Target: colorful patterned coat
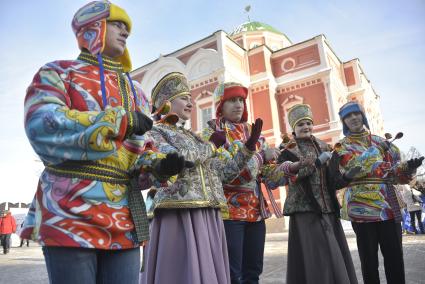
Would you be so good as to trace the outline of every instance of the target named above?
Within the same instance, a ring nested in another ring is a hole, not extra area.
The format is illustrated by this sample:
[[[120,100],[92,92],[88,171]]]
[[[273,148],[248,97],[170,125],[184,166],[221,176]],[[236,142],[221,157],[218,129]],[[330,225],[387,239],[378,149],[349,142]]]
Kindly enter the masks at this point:
[[[362,170],[349,185],[345,191],[342,210],[341,214],[343,219],[358,222],[375,222],[393,219],[400,215],[393,184],[404,184],[409,182],[412,174],[407,171],[406,163],[401,163],[399,149],[392,144],[389,151],[384,151],[379,144],[385,140],[377,135],[372,135],[366,131],[361,132],[363,133],[349,135],[340,141],[341,146],[335,148],[340,157],[340,166],[345,171],[352,167],[361,166]]]
[[[270,190],[286,184],[287,180],[283,172],[279,170],[275,164],[265,164],[261,153],[269,147],[262,136],[257,144],[257,150],[254,156],[248,162],[238,176],[223,186],[229,210],[229,216],[223,215],[224,219],[237,220],[252,222],[260,221],[271,216],[267,203],[261,190],[260,183],[263,181],[267,188],[268,195],[277,216],[281,216],[280,210],[277,206]],[[205,128],[202,133],[203,140],[208,141],[213,132],[219,129],[225,131],[227,143],[222,147],[233,157],[237,151],[250,135],[251,130],[249,123],[232,123],[228,121],[221,120],[220,123],[215,119],[208,122],[209,127]]]
[[[69,61],[58,61],[46,64],[37,73],[27,91],[25,102],[25,129],[30,143],[46,167],[40,178],[37,190],[21,234],[22,238],[35,240],[46,246],[82,247],[104,249],[125,249],[139,246],[134,237],[134,225],[129,212],[126,184],[118,184],[108,180],[103,181],[93,180],[93,176],[99,177],[93,170],[93,162],[104,171],[112,172],[119,176],[126,176],[135,166],[143,150],[144,141],[136,139],[125,139],[126,131],[129,122],[125,111],[136,110],[149,113],[149,103],[139,88],[134,99],[127,78],[123,76],[121,64],[104,57],[105,81],[108,104],[106,110],[102,105],[101,89],[99,79],[99,69],[96,58],[83,51],[77,60]],[[72,165],[87,166],[78,178],[68,177],[63,165]]]
[[[171,178],[172,183],[168,184],[154,183],[153,185],[156,191],[149,215],[152,215],[156,209],[165,208],[219,208],[225,211],[227,210],[226,200],[223,194],[222,182],[227,182],[235,178],[253,154],[243,146],[232,159],[225,151],[217,150],[212,143],[203,141],[200,137],[186,129],[165,123],[158,123],[145,135],[150,137],[159,153],[167,154],[168,153],[176,152],[184,156],[186,160],[194,162],[195,166],[189,169],[187,168],[177,176]],[[147,150],[142,160],[145,166],[151,166],[150,163],[156,156]]]

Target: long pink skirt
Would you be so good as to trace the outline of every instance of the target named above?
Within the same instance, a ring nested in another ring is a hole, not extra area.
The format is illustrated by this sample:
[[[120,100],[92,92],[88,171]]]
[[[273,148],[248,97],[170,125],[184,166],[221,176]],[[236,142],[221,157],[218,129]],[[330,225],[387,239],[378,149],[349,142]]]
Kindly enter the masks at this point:
[[[166,283],[181,284],[223,284],[230,283],[230,275],[225,233],[220,211],[212,208],[202,208],[198,209],[160,209],[155,212],[155,217],[150,226],[150,241],[144,252],[144,270],[141,274],[140,284],[162,284]]]

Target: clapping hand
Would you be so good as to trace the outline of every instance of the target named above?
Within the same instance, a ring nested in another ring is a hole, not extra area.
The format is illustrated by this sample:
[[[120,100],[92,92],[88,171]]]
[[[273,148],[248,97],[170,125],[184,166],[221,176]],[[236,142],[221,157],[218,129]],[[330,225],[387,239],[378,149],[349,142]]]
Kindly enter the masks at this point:
[[[307,153],[306,155],[300,158],[299,163],[299,168],[308,167],[314,165],[316,159],[313,154]]]
[[[248,139],[245,144],[248,150],[253,151],[257,150],[256,149],[256,144],[261,134],[263,123],[262,119],[258,118],[257,118],[254,124],[252,124],[251,136]]]
[[[413,172],[414,171],[419,167],[422,165],[422,160],[423,162],[424,158],[423,156],[418,158],[413,158],[407,161],[407,166],[409,170],[409,171]]]
[[[144,114],[138,111],[132,111],[127,113],[129,114],[127,115],[131,116],[132,124],[132,128],[127,128],[129,129],[127,135],[127,137],[131,135],[131,134],[142,135],[148,131],[151,130],[153,123],[152,119],[147,116]]]
[[[226,136],[224,131],[218,130],[214,132],[213,132],[209,139],[210,142],[215,143],[213,144],[217,147],[215,148],[219,148],[226,143]]]
[[[179,173],[185,168],[190,168],[194,167],[194,163],[190,161],[186,161],[184,157],[174,152],[175,153],[170,153],[163,159],[159,160],[159,161],[154,167],[154,171],[160,176],[171,176],[175,175]]]

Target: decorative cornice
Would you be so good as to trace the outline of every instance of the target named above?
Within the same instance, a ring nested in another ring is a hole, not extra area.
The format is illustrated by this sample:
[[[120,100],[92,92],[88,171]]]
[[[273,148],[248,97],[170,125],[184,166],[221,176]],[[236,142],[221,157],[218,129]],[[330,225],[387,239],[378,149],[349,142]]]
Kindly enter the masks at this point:
[[[214,76],[212,77],[198,81],[197,79],[194,83],[193,80],[190,85],[190,88],[191,90],[199,88],[213,83],[218,81],[218,77],[216,76]]]
[[[270,89],[269,88],[269,83],[262,83],[264,84],[259,84],[255,86],[251,86],[250,89],[251,93],[255,93],[261,91]]]
[[[323,81],[321,78],[317,78],[312,80],[308,80],[301,82],[293,83],[292,85],[288,85],[284,87],[278,86],[276,92],[277,95],[280,95],[286,93],[292,92],[296,90],[301,89],[315,85],[323,83]]]

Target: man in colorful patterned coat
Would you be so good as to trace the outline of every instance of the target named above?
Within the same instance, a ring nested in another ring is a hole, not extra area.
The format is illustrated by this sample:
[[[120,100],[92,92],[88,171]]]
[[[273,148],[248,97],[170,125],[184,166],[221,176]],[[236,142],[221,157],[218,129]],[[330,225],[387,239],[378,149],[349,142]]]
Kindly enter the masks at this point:
[[[345,136],[335,148],[340,158],[340,167],[346,171],[352,167],[361,166],[361,170],[348,186],[343,200],[342,217],[350,221],[356,234],[363,278],[365,283],[380,283],[378,268],[378,243],[383,255],[385,271],[387,282],[397,284],[405,283],[404,267],[401,237],[401,215],[393,184],[405,184],[410,181],[417,168],[421,165],[423,158],[413,159],[403,163],[400,160],[400,153],[397,147],[385,139],[370,133],[367,119],[362,106],[355,102],[349,102],[341,107],[339,114],[343,124],[343,131]]]
[[[84,6],[76,12],[72,24],[81,52],[76,60],[57,61],[46,64],[37,73],[27,91],[25,102],[25,130],[31,144],[46,167],[41,175],[36,193],[21,233],[21,238],[37,240],[43,247],[49,278],[52,283],[138,283],[140,260],[140,247],[148,238],[148,226],[144,203],[137,180],[140,157],[148,143],[140,136],[152,128],[152,120],[146,115],[150,110],[149,103],[139,87],[132,82],[127,72],[131,70],[131,60],[125,44],[131,30],[131,20],[123,9],[107,1],[95,1]]]
[[[287,181],[283,172],[279,170],[275,163],[270,163],[276,159],[279,153],[277,149],[268,146],[264,137],[260,137],[255,148],[255,154],[248,162],[238,176],[223,186],[229,212],[223,215],[226,232],[227,243],[229,255],[230,269],[232,283],[258,283],[263,267],[263,260],[266,228],[265,219],[270,217],[271,213],[261,188],[261,182],[267,184],[266,191],[276,216],[281,217],[282,215],[274,199],[271,189],[286,184]],[[225,149],[231,156],[235,155],[239,145],[243,145],[249,136],[251,125],[247,122],[248,116],[246,101],[248,89],[237,82],[227,82],[218,86],[214,93],[216,108],[216,118],[208,122],[209,127],[203,130],[203,138],[213,142],[219,147]]]

